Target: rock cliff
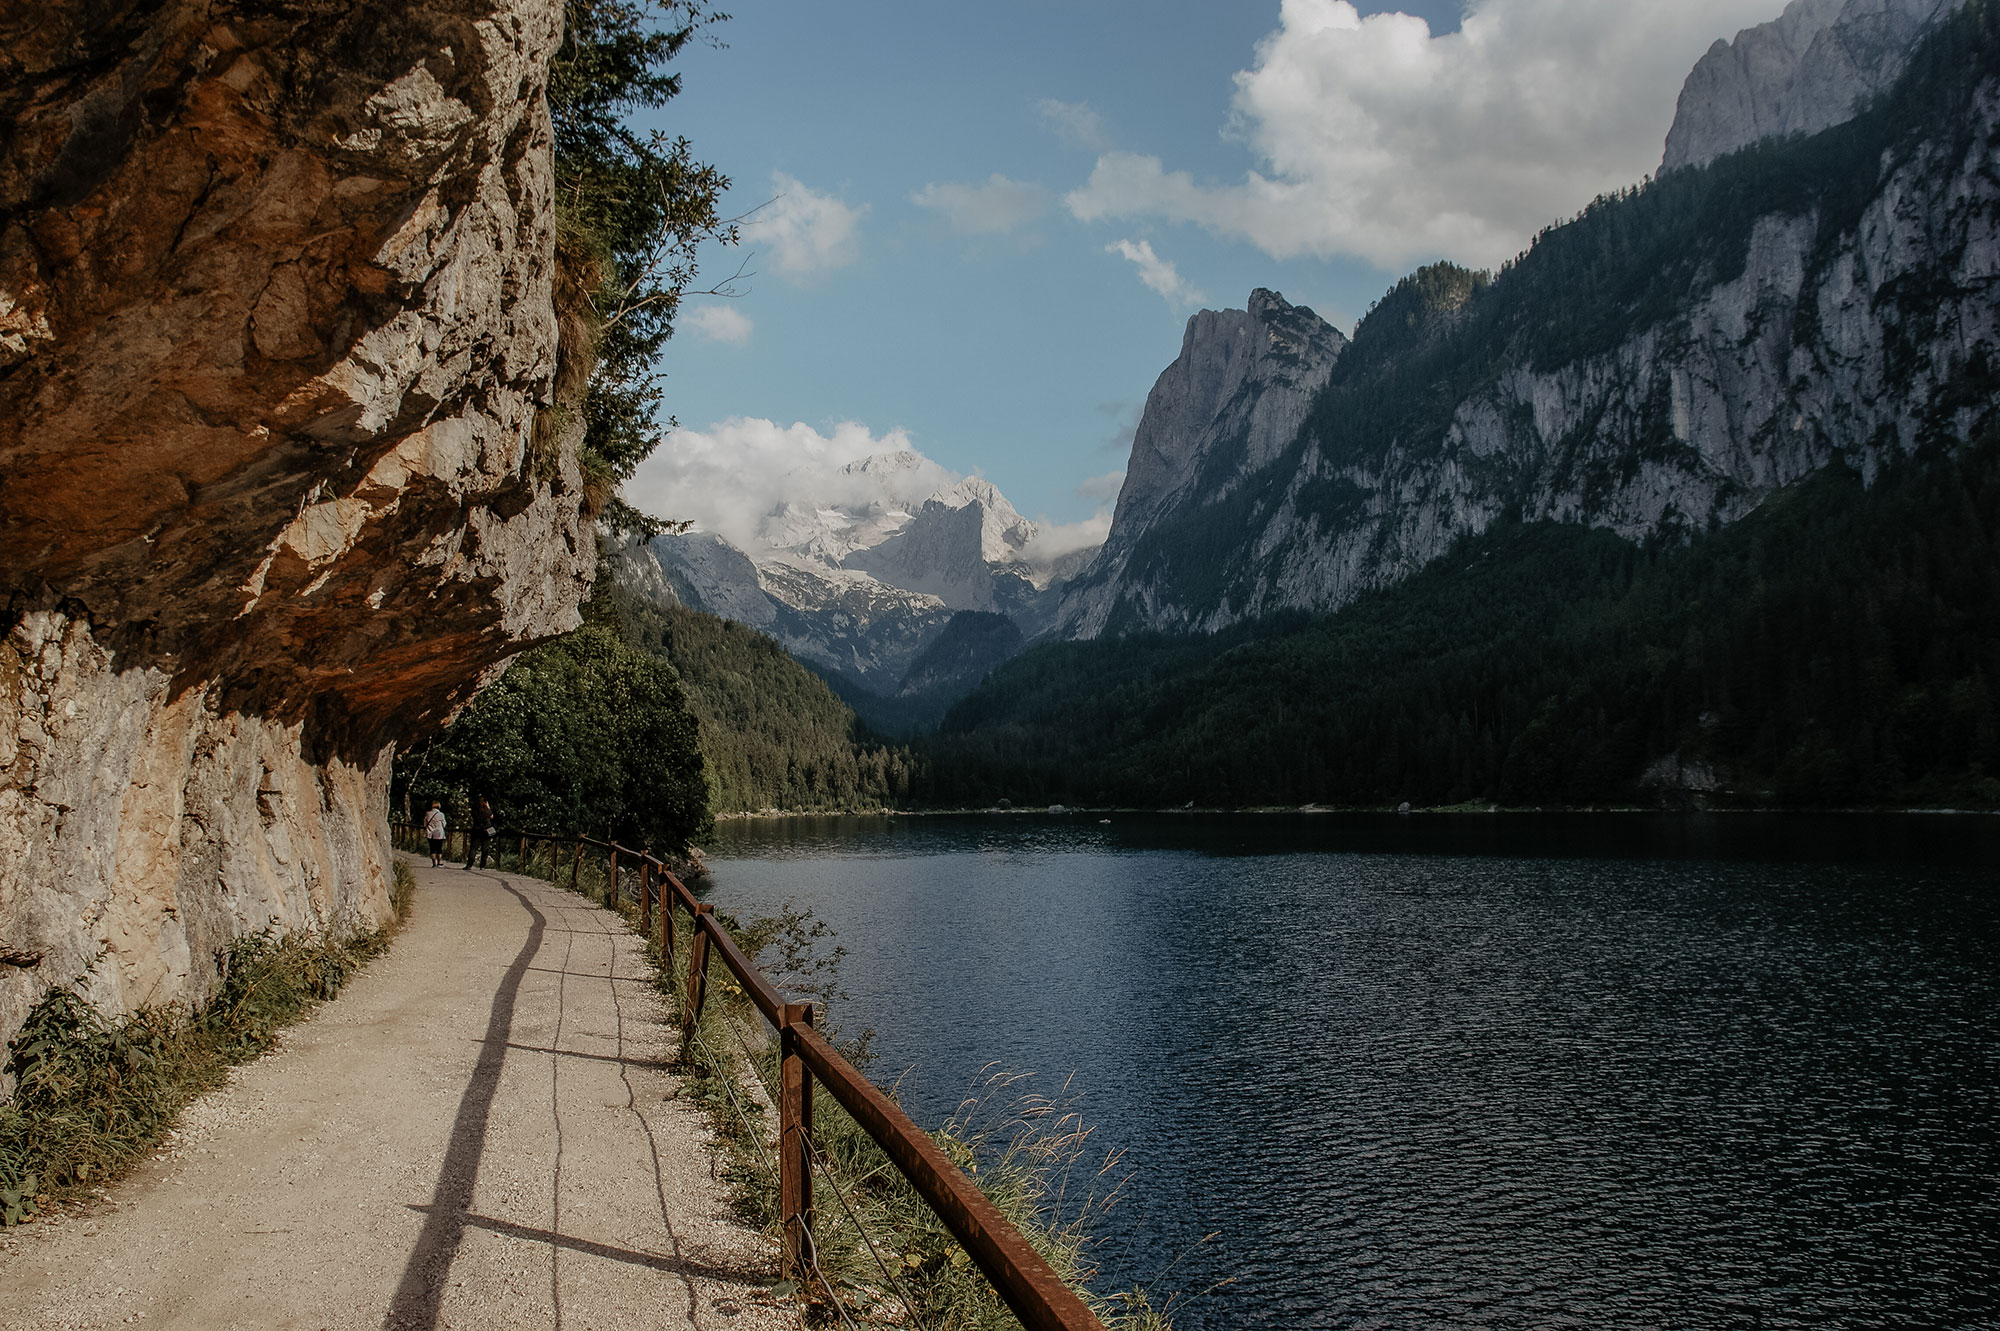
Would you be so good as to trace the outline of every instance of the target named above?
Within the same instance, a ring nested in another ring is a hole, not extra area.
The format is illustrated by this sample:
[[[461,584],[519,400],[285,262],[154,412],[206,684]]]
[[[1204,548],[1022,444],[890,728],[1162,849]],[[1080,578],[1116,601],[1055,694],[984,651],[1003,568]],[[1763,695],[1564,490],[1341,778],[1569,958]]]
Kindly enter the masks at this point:
[[[557,361],[550,133],[543,80],[560,35],[560,0],[243,0],[0,0],[0,567],[8,599],[0,657],[0,1042],[44,988],[79,980],[106,1011],[204,998],[228,940],[265,927],[346,931],[376,926],[388,910],[387,779],[393,739],[441,719],[522,645],[572,628],[594,564],[573,446],[550,408]]]
[[[1674,537],[1735,520],[1776,490],[1839,458],[1869,477],[1905,456],[1971,439],[2000,413],[2000,193],[2000,18],[1977,0],[1922,43],[1895,89],[1866,114],[1812,138],[1787,140],[1664,176],[1544,235],[1527,255],[1496,278],[1439,265],[1408,278],[1365,318],[1305,417],[1301,389],[1284,388],[1282,418],[1306,424],[1266,438],[1275,455],[1262,467],[1209,447],[1203,396],[1180,389],[1200,353],[1206,315],[1191,323],[1185,352],[1150,398],[1126,487],[1105,552],[1064,601],[1064,628],[1078,638],[1135,628],[1207,630],[1283,609],[1331,609],[1417,569],[1505,515],[1597,525],[1633,538]]]
[[[1032,574],[1020,562],[1037,529],[1021,516],[991,483],[974,476],[927,498],[901,529],[876,544],[856,550],[845,558],[844,565],[874,574],[883,581],[906,590],[931,594],[954,608],[994,611],[1022,597],[1015,583],[1028,584],[1027,593],[1032,596]]]
[[[1291,305],[1275,293],[1258,288],[1251,293],[1245,310],[1201,311],[1189,319],[1179,356],[1161,375],[1148,396],[1135,437],[1107,542],[1089,566],[1065,588],[1054,626],[1059,637],[1093,637],[1102,632],[1122,601],[1149,595],[1131,575],[1136,540],[1178,510],[1224,498],[1246,477],[1268,467],[1293,442],[1349,340],[1307,307]]]
[[[1692,70],[1684,85],[1665,147],[1662,170],[1701,164],[1766,138],[1818,132],[1849,119],[1867,101],[1894,86],[1921,33],[1961,0],[1792,0],[1778,19],[1740,32],[1732,42],[1717,41]]]

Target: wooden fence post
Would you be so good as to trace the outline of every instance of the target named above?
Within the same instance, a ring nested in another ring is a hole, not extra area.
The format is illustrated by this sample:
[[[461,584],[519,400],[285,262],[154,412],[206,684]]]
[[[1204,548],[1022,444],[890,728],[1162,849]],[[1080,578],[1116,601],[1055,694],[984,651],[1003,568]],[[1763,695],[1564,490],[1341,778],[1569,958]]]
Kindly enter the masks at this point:
[[[660,882],[660,909],[659,938],[662,963],[669,979],[673,976],[675,939],[674,902],[668,895],[668,883],[663,873]]]
[[[640,901],[640,933],[642,938],[649,936],[651,932],[652,912],[653,908],[651,896],[653,873],[650,862],[642,861],[639,893]]]
[[[694,1031],[699,1021],[705,996],[705,976],[709,947],[707,928],[712,927],[712,907],[706,902],[697,904],[691,939],[689,989],[683,1015],[684,1040],[692,1040]]]
[[[580,866],[585,850],[583,838],[579,836],[573,853],[571,890],[574,892],[578,890],[580,877]]]
[[[781,1065],[779,1161],[783,1244],[782,1275],[804,1289],[812,1266],[813,1216],[811,1153],[813,1113],[813,1079],[798,1052],[795,1028],[812,1026],[813,1010],[810,1004],[784,1004],[780,1010]]]
[[[517,871],[525,875],[528,871],[527,856],[528,838],[524,832],[519,838],[519,844],[517,858]]]
[[[605,904],[609,906],[616,901],[618,889],[618,850],[614,847],[610,852],[608,879]]]

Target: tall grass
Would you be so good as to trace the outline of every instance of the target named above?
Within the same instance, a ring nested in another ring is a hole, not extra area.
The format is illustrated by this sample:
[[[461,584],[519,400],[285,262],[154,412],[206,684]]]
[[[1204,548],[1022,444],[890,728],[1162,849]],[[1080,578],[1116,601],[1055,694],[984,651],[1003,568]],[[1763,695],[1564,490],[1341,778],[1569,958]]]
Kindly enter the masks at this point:
[[[858,1123],[822,1087],[814,1099],[815,1172],[814,1275],[803,1287],[779,1287],[799,1298],[809,1325],[840,1325],[844,1316],[864,1324],[920,1327],[933,1331],[1018,1331],[1019,1323],[933,1211]],[[1120,1197],[1126,1177],[1117,1154],[1094,1152],[1091,1132],[1067,1092],[1052,1097],[1031,1092],[1021,1075],[987,1069],[976,1089],[931,1137],[1113,1331],[1171,1331],[1171,1304],[1156,1307],[1145,1289],[1094,1294],[1093,1229]],[[774,1112],[779,1063],[774,1035],[722,964],[710,958],[708,1001],[680,1063],[685,1097],[705,1108],[724,1147],[722,1174],[744,1219],[775,1235],[780,1224]],[[841,999],[837,971],[844,952],[810,911],[788,907],[782,914],[741,923],[719,914],[720,921],[783,991],[816,1004],[820,1028],[853,1064],[866,1067],[872,1031],[844,1039],[824,1014]],[[686,993],[689,929],[680,917],[674,956],[661,956],[656,929],[645,945],[660,989],[679,1013]],[[537,855],[531,848],[530,866],[558,868],[552,878],[603,901],[609,887],[603,861],[594,855],[574,866],[567,853]],[[622,877],[618,908],[636,925],[635,877]]]
[[[198,1013],[175,1007],[142,1009],[120,1022],[110,1022],[71,989],[52,990],[37,1004],[8,1048],[8,1067],[16,1079],[14,1096],[0,1107],[0,1226],[31,1222],[55,1203],[75,1198],[122,1175],[158,1144],[183,1108],[201,1093],[221,1084],[230,1066],[253,1059],[277,1044],[280,1030],[337,993],[362,966],[383,952],[412,909],[415,883],[407,865],[395,863],[392,893],[394,920],[383,929],[346,939],[264,932],[236,939],[220,957],[221,985]]]

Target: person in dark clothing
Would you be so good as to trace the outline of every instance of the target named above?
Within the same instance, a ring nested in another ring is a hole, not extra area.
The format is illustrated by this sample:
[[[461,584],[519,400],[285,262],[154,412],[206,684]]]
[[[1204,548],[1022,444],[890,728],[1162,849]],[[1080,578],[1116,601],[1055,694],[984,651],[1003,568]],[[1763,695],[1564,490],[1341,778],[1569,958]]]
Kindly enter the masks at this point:
[[[476,852],[479,868],[486,868],[490,839],[494,831],[492,811],[487,799],[482,795],[476,799],[467,845],[467,859],[463,869],[471,870]]]

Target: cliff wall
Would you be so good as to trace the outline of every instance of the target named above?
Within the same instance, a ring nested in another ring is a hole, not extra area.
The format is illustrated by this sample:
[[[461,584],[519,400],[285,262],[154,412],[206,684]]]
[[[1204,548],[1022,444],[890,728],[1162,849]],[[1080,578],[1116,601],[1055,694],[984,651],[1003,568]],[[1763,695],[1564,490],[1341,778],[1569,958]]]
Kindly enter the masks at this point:
[[[1679,97],[1675,120],[1667,137],[1661,170],[1701,164],[1766,138],[1815,133],[1847,120],[1871,99],[1893,88],[1922,33],[1956,6],[1960,0],[1792,0],[1777,19],[1739,32],[1733,41],[1717,41],[1692,70]]]
[[[1209,408],[1162,410],[1200,348],[1198,315],[1181,361],[1161,377],[1139,435],[1165,434],[1198,463],[1170,502],[1134,513],[1122,498],[1105,551],[1064,600],[1066,636],[1091,637],[1137,628],[1204,631],[1285,609],[1328,610],[1410,574],[1507,514],[1603,527],[1631,538],[1673,538],[1737,520],[1778,489],[1838,460],[1871,478],[1900,459],[1966,442],[2000,418],[2000,181],[1990,167],[2000,149],[2000,39],[1992,6],[1975,3],[1934,31],[1894,91],[1862,116],[1813,138],[1785,140],[1669,174],[1544,235],[1519,262],[1492,279],[1440,265],[1409,277],[1374,310],[1331,366],[1306,421],[1266,464],[1241,445],[1194,447],[1215,430]],[[1156,471],[1136,442],[1129,479]]]
[[[269,1],[0,0],[0,596],[0,1042],[47,987],[78,981],[107,1012],[206,997],[218,949],[245,931],[373,928],[388,912],[387,780],[393,740],[445,717],[522,645],[572,628],[595,563],[567,413],[550,412],[557,365],[551,139],[543,82],[560,34],[561,0]]]
[[[1201,311],[1189,319],[1179,356],[1159,377],[1143,409],[1106,543],[1063,592],[1054,631],[1058,637],[1096,637],[1121,614],[1121,601],[1150,603],[1156,594],[1143,570],[1132,567],[1142,537],[1186,510],[1220,501],[1250,476],[1278,461],[1298,434],[1349,340],[1309,309],[1262,288],[1251,291],[1245,310]]]

